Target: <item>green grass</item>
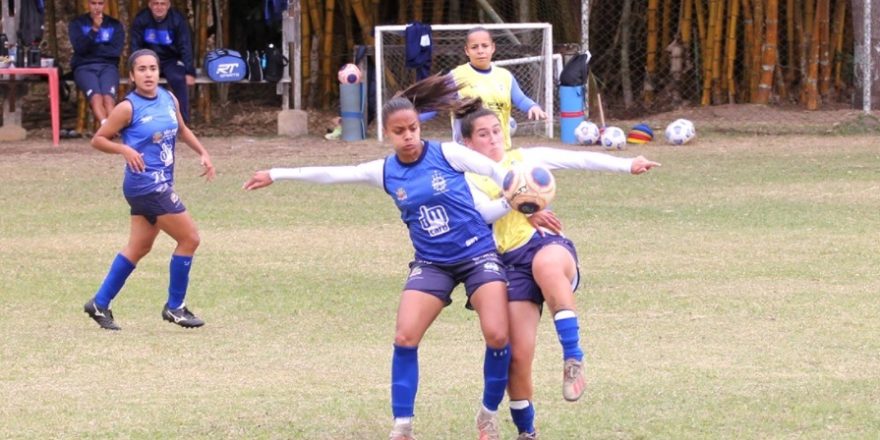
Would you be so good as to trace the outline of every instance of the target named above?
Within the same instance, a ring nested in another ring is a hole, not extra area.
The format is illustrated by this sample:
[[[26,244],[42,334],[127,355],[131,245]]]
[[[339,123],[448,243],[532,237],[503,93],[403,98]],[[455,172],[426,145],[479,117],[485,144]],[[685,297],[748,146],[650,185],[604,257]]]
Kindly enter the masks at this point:
[[[248,194],[239,187],[254,170],[274,165],[349,164],[379,157],[388,150],[370,141],[346,144],[310,139],[204,139],[221,174],[211,185],[200,182],[192,153],[181,151],[177,188],[199,226],[203,240],[192,273],[188,304],[209,323],[203,329],[186,331],[161,321],[172,241],[162,235],[113,305],[123,332],[103,332],[81,312],[82,303],[93,293],[128,234],[127,206],[120,195],[121,159],[90,150],[84,143],[66,143],[58,150],[35,141],[0,147],[0,335],[0,438],[182,438],[333,439],[385,438],[390,427],[389,376],[397,298],[412,251],[396,210],[383,192],[359,186],[324,186],[285,182]],[[643,154],[664,164],[644,177],[561,171],[555,207],[580,253],[582,284],[577,296],[588,366],[588,390],[583,401],[573,404],[561,400],[561,355],[550,320],[542,319],[534,377],[539,429],[544,439],[827,438],[880,438],[880,252],[880,157],[875,136],[707,137],[683,147],[669,147],[656,142],[621,155]],[[420,439],[454,439],[474,437],[473,420],[480,397],[483,345],[475,315],[465,310],[460,290],[423,340],[416,427]],[[504,404],[502,415],[505,438],[516,437]]]

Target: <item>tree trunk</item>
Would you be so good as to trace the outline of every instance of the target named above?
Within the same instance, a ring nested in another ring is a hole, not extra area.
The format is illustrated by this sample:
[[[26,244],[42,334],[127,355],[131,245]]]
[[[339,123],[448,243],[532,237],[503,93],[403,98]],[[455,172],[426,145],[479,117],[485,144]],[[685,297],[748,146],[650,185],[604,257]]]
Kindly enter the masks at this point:
[[[817,0],[817,7],[813,15],[813,22],[811,28],[811,37],[806,86],[806,98],[805,107],[809,110],[815,110],[819,108],[820,100],[818,89],[819,62],[820,52],[820,32],[819,32],[821,17],[820,11],[823,9],[823,5],[829,0]]]
[[[753,17],[753,11],[750,0],[742,0],[741,9],[743,16],[743,60],[742,77],[741,98],[742,102],[751,102],[753,98],[751,87],[752,72],[755,67],[752,62],[752,52],[754,45],[754,40],[756,33],[754,29],[755,25]]]
[[[834,62],[833,72],[834,82],[833,81],[835,91],[839,93],[843,89],[844,85],[842,77],[843,59],[845,55],[843,51],[844,47],[845,28],[846,20],[846,9],[847,1],[838,0],[835,6],[834,18],[832,32],[831,42],[833,49],[833,54],[832,58]]]
[[[712,59],[715,28],[716,21],[715,18],[718,0],[709,0],[709,6],[707,22],[708,26],[704,37],[701,41],[701,49],[703,66],[702,67],[703,77],[701,105],[711,105],[712,79],[712,69],[713,61]],[[697,5],[701,1],[697,0]]]
[[[712,47],[712,96],[714,104],[719,104],[723,102],[722,93],[722,65],[724,25],[724,13],[726,4],[726,0],[717,0],[716,4],[715,25]]]
[[[830,0],[827,0],[822,3],[823,11],[816,11],[821,16],[819,26],[820,37],[819,74],[819,92],[824,102],[828,100],[831,92],[832,80],[832,68],[830,30]]]
[[[751,60],[750,62],[752,69],[750,73],[750,96],[753,98],[751,102],[755,102],[758,98],[762,69],[762,48],[764,41],[764,0],[753,0],[753,16],[754,24],[752,42],[753,44],[750,51]]]
[[[856,92],[854,96],[854,105],[861,109],[865,104],[863,89],[870,87],[870,107],[875,110],[880,108],[880,0],[852,0],[852,14],[854,37],[854,54],[855,58],[854,67]],[[869,76],[865,76],[862,69],[865,63],[864,44],[863,36],[865,32],[863,16],[864,12],[863,1],[871,1],[871,19],[870,54],[872,61]]]
[[[785,12],[786,20],[786,46],[787,60],[785,72],[785,81],[792,84],[795,80],[796,76],[795,66],[797,65],[796,53],[797,54],[795,42],[796,42],[795,23],[797,14],[795,12],[795,0],[787,0]]]

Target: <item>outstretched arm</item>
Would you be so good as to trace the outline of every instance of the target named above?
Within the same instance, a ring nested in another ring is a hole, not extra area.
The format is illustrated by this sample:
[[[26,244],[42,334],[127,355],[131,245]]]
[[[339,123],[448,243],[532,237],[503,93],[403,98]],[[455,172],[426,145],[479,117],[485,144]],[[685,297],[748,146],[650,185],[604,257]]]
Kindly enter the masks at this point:
[[[243,185],[243,189],[250,190],[262,188],[270,185],[277,180],[298,180],[324,184],[347,183],[356,183],[365,184],[382,188],[383,178],[384,158],[373,161],[352,166],[303,167],[297,168],[275,168],[258,171]]]

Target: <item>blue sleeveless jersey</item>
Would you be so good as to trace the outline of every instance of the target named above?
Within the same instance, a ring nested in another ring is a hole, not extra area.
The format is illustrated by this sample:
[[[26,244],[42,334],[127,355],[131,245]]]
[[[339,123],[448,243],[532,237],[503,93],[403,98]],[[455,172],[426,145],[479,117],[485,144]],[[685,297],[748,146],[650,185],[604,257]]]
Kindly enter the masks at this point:
[[[421,157],[414,163],[404,164],[393,154],[386,158],[383,171],[384,188],[391,196],[401,213],[401,218],[408,228],[416,259],[434,263],[446,264],[460,262],[496,250],[490,229],[475,208],[473,198],[463,173],[453,169],[444,156],[439,143],[425,140],[425,147]]]
[[[163,88],[159,87],[155,98],[146,98],[134,92],[129,93],[125,99],[131,102],[132,108],[131,122],[121,133],[123,143],[137,150],[144,157],[145,171],[135,174],[126,164],[123,185],[123,195],[130,197],[163,191],[173,184],[176,133],[178,129],[177,112],[171,93]]]

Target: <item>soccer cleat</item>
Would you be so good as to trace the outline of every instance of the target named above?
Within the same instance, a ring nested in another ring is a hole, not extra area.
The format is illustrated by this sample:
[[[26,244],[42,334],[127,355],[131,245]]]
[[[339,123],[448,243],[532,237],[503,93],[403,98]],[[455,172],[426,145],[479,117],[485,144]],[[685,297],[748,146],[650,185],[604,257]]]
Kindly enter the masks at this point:
[[[481,406],[476,418],[476,422],[479,435],[478,440],[500,440],[500,428],[497,413],[491,413],[487,411]]]
[[[583,362],[575,359],[567,359],[564,363],[563,392],[563,396],[565,400],[573,402],[579,400],[585,389],[585,383],[583,369]]]
[[[415,440],[415,437],[413,435],[413,427],[411,421],[406,423],[395,423],[389,437],[390,440]]]
[[[520,433],[517,438],[517,440],[536,440],[539,438],[536,430],[535,432],[527,433]]]
[[[108,308],[102,308],[95,303],[94,299],[90,299],[84,306],[84,312],[88,314],[101,328],[109,330],[121,330],[121,327],[114,322],[112,311]]]
[[[189,311],[187,307],[183,307],[179,309],[169,309],[166,303],[163,309],[162,316],[164,320],[186,328],[194,328],[204,326],[205,322]]]

